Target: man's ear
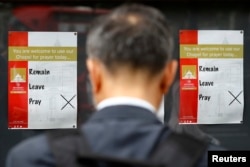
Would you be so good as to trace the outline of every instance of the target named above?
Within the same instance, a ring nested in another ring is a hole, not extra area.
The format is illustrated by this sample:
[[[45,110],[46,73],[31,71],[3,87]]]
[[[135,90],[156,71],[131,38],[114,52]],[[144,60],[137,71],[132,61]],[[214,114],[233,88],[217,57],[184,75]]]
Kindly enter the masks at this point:
[[[168,93],[168,91],[172,84],[175,78],[178,65],[178,62],[176,60],[172,60],[167,63],[163,72],[162,84],[161,84],[162,89],[162,93],[164,94]]]
[[[100,67],[99,66],[97,60],[89,58],[86,60],[86,64],[89,74],[89,78],[91,83],[92,89],[92,93],[97,94],[95,93],[99,92],[101,85]]]

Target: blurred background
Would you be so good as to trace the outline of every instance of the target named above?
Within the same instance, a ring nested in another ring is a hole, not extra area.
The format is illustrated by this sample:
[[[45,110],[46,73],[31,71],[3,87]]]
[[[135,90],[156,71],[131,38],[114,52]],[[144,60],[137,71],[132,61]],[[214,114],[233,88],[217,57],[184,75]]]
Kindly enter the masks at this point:
[[[124,3],[130,3],[135,2],[153,6],[161,10],[165,15],[172,27],[176,45],[174,53],[174,58],[178,59],[179,55],[178,38],[178,33],[180,29],[234,30],[244,30],[244,94],[245,98],[244,117],[243,124],[235,125],[198,125],[202,130],[220,140],[222,145],[232,150],[250,150],[250,101],[249,97],[250,91],[250,46],[250,7],[242,0],[223,1],[217,0],[177,0],[147,1],[149,0],[134,1],[118,0],[114,1],[100,0],[64,0],[58,1],[54,0],[48,1],[35,0],[31,1],[17,1],[0,2],[0,166],[4,166],[6,157],[8,150],[16,144],[24,139],[43,132],[42,130],[7,130],[7,123],[8,121],[7,98],[7,37],[8,31],[78,31],[78,35],[78,101],[78,122],[79,124],[89,117],[93,109],[90,98],[89,91],[89,86],[85,64],[85,36],[86,30],[91,20],[97,16],[108,12],[113,8]],[[165,98],[165,122],[169,121],[170,112],[174,106],[173,102],[173,93],[170,92]],[[178,94],[174,95],[178,99]]]

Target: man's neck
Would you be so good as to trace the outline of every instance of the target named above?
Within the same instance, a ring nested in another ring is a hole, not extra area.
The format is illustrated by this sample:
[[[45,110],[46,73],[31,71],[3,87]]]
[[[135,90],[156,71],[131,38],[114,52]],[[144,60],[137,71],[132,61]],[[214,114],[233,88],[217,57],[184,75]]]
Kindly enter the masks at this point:
[[[156,109],[158,109],[160,105],[162,97],[162,93],[159,87],[160,79],[160,75],[149,79],[147,73],[143,73],[142,71],[134,71],[133,73],[130,71],[119,69],[120,71],[113,75],[107,72],[106,72],[102,78],[101,83],[99,94],[97,97],[97,103],[105,99],[110,98],[118,97],[122,96],[136,98],[143,100],[149,103]]]

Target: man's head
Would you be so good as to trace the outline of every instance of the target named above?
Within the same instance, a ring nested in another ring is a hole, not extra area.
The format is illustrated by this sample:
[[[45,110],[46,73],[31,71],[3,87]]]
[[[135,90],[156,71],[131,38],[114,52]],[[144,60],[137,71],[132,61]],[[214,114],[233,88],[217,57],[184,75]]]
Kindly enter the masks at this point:
[[[90,28],[87,39],[87,53],[88,55],[87,64],[93,89],[94,100],[98,103],[105,98],[117,96],[131,96],[147,100],[157,108],[158,108],[163,94],[167,93],[168,90],[172,83],[175,74],[177,63],[171,60],[171,56],[173,48],[173,39],[167,23],[164,16],[157,10],[153,8],[141,5],[125,5],[117,8],[107,15],[102,16],[95,20]]]

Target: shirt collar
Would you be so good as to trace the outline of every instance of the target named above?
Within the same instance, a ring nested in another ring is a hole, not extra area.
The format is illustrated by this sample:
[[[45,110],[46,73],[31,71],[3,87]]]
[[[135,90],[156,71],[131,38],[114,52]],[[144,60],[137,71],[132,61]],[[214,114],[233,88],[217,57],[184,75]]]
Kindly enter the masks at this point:
[[[122,96],[120,97],[114,97],[106,99],[100,102],[97,106],[97,110],[100,110],[106,107],[108,107],[116,105],[128,105],[140,107],[147,109],[153,112],[157,111],[156,110],[155,107],[148,102],[144,100],[138,98],[132,97]]]

